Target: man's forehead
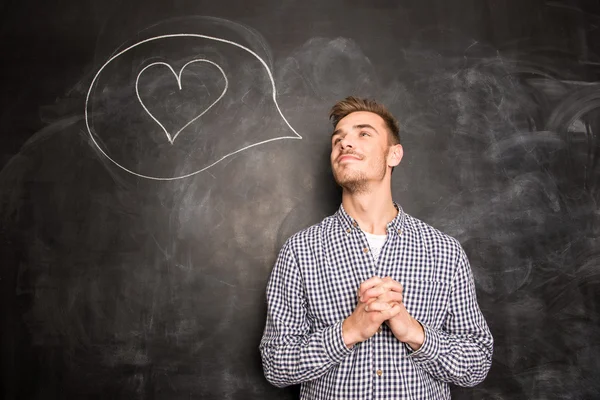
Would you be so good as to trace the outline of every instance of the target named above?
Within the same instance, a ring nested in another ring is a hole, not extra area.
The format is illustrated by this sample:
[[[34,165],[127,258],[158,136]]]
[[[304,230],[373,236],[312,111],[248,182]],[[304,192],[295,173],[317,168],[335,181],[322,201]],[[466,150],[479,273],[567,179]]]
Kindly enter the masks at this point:
[[[382,117],[377,114],[371,112],[363,111],[357,111],[359,112],[354,112],[341,119],[335,127],[334,132],[342,130],[357,129],[361,129],[371,127],[378,131],[385,128],[385,122]]]

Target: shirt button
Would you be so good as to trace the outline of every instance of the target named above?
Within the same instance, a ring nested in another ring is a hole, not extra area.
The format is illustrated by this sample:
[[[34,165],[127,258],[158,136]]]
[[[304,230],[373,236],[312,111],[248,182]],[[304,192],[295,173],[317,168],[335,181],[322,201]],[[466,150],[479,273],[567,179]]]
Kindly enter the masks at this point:
[[[357,222],[353,222],[352,226],[353,225],[355,227],[359,226],[358,225],[358,223]]]
[[[382,331],[382,326],[380,326],[377,331],[377,333],[381,333]]]
[[[351,228],[348,228],[346,231],[348,234],[351,233]]]
[[[382,376],[383,372],[383,371],[379,369],[379,370],[376,371],[376,373],[378,376]]]
[[[403,230],[399,229],[397,231],[399,235],[402,235],[402,231]]]
[[[368,253],[369,252],[369,248],[367,247],[366,246],[363,250],[364,253]]]

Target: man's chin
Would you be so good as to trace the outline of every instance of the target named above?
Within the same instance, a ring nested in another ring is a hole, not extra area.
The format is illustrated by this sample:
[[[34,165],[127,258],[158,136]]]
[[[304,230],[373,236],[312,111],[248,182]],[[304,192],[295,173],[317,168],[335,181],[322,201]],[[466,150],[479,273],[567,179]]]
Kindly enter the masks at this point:
[[[365,193],[368,191],[368,186],[367,181],[363,180],[356,180],[352,181],[348,181],[341,185],[344,190],[350,194]]]
[[[342,163],[344,164],[339,164],[333,169],[334,175],[339,176],[343,180],[351,179],[355,179],[364,173],[359,169],[352,165],[352,163]]]
[[[341,174],[335,175],[334,173],[334,178],[339,186],[351,193],[360,192],[365,190],[367,186],[367,180],[363,177],[356,174]]]

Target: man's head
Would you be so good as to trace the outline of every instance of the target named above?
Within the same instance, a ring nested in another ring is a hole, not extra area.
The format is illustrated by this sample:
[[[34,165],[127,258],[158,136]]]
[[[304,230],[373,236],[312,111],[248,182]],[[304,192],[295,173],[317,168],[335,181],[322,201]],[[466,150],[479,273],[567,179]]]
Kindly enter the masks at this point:
[[[394,117],[384,106],[373,100],[348,97],[334,105],[331,110],[330,117],[334,127],[332,138],[331,164],[334,177],[340,186],[352,193],[363,192],[367,190],[370,182],[381,182],[386,179],[391,181],[391,174],[393,169],[402,160],[403,150],[400,142],[398,121]]]

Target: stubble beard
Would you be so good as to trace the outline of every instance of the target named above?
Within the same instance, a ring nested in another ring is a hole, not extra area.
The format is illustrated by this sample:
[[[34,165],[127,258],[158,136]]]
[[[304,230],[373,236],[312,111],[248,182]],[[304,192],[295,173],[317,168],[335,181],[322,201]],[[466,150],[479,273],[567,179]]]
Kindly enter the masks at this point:
[[[368,190],[368,180],[366,174],[361,171],[359,172],[355,172],[348,174],[345,178],[340,178],[336,176],[336,180],[339,185],[346,191],[351,194],[355,194],[366,193]]]
[[[338,176],[334,171],[334,177],[336,181],[344,190],[353,195],[366,193],[370,190],[368,184],[369,180],[367,174],[363,171],[346,171],[344,175],[342,171],[342,176]],[[375,175],[382,179],[385,175],[387,152],[385,157],[374,160],[374,165],[378,167]]]

